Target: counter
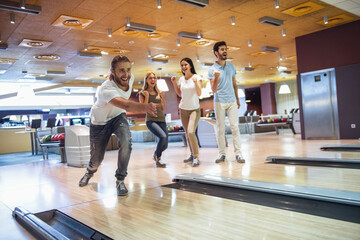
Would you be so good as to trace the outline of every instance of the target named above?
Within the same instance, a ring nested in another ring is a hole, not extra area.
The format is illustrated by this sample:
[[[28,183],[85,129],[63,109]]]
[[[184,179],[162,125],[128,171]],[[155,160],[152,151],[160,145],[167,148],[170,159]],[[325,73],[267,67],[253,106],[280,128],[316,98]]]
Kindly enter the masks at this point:
[[[12,153],[21,152],[31,151],[31,143],[30,132],[27,132],[23,134],[17,134],[15,133],[21,131],[25,131],[25,127],[14,127],[16,126],[12,127],[0,128],[0,154]]]

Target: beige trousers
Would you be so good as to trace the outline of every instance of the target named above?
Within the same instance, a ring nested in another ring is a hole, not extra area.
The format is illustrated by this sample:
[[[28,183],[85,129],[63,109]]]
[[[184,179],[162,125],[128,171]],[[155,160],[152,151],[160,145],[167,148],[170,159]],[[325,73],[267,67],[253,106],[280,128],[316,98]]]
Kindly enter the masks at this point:
[[[186,133],[188,142],[190,149],[191,155],[192,155],[196,158],[198,157],[199,153],[199,148],[198,141],[196,135],[196,128],[197,128],[200,117],[200,109],[188,110],[186,110],[180,109],[180,116],[183,126],[184,129]]]

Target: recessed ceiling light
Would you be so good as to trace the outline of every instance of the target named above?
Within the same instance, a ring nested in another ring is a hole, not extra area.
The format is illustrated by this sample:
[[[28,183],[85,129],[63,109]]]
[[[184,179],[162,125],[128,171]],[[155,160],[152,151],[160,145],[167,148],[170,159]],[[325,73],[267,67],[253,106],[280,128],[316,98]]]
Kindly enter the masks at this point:
[[[35,59],[48,61],[59,60],[60,58],[60,56],[56,55],[37,55],[33,56]]]
[[[52,24],[52,26],[61,27],[72,28],[79,29],[80,30],[85,28],[90,25],[93,21],[94,20],[76,17],[61,15],[60,17],[55,20]]]

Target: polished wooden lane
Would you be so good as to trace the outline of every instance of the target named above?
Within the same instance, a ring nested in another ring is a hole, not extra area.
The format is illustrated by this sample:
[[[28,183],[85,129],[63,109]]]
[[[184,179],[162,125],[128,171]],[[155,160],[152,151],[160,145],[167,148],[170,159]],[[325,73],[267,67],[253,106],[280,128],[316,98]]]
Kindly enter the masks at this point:
[[[175,175],[183,173],[196,173],[247,179],[360,192],[360,171],[355,169],[276,165],[263,163],[268,155],[299,156],[306,157],[360,158],[360,153],[338,152],[324,152],[319,149],[323,144],[359,144],[359,140],[301,140],[299,135],[285,134],[278,135],[272,134],[242,135],[242,149],[244,157],[249,161],[245,164],[235,163],[230,139],[230,146],[227,150],[228,158],[226,162],[219,164],[213,163],[218,154],[216,148],[200,148],[201,165],[195,169],[181,161],[189,155],[188,149],[184,147],[182,142],[169,143],[169,148],[164,152],[163,159],[169,166],[164,169],[155,168],[151,157],[154,150],[155,143],[134,144],[126,181],[129,191],[128,197],[116,197],[114,172],[116,167],[117,151],[107,151],[102,166],[86,187],[79,188],[77,184],[84,172],[83,168],[70,167],[55,161],[45,161],[20,165],[0,167],[0,201],[6,208],[0,214],[8,219],[12,209],[18,205],[34,213],[56,208],[84,222],[90,226],[116,239],[202,239],[322,239],[356,239],[360,234],[360,225],[352,223],[319,217],[208,196],[160,187],[165,184],[169,184]],[[8,223],[0,231],[6,231]]]
[[[135,192],[126,198],[109,197],[98,201],[94,201],[78,206],[60,209],[62,211],[75,217],[84,223],[102,230],[115,239],[356,239],[360,233],[359,224],[346,222],[267,207],[215,197],[160,187]]]

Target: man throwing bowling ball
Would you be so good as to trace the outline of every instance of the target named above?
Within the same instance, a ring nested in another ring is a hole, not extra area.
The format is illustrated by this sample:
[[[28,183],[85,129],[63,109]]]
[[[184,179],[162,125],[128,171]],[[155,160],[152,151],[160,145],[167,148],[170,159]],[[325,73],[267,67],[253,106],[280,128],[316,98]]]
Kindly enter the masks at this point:
[[[91,110],[90,139],[90,151],[91,157],[86,171],[79,183],[80,187],[86,186],[93,175],[97,170],[104,158],[106,147],[110,137],[114,133],[118,140],[118,144],[119,148],[118,155],[117,169],[115,173],[116,180],[117,195],[122,196],[127,195],[128,191],[125,185],[124,180],[127,175],[127,169],[131,152],[131,134],[126,115],[126,111],[131,110],[133,112],[148,112],[156,117],[156,105],[152,103],[139,103],[128,100],[132,91],[132,86],[134,81],[134,77],[131,73],[131,64],[129,60],[126,56],[115,56],[111,63],[111,73],[108,79],[99,87],[97,99]]]

